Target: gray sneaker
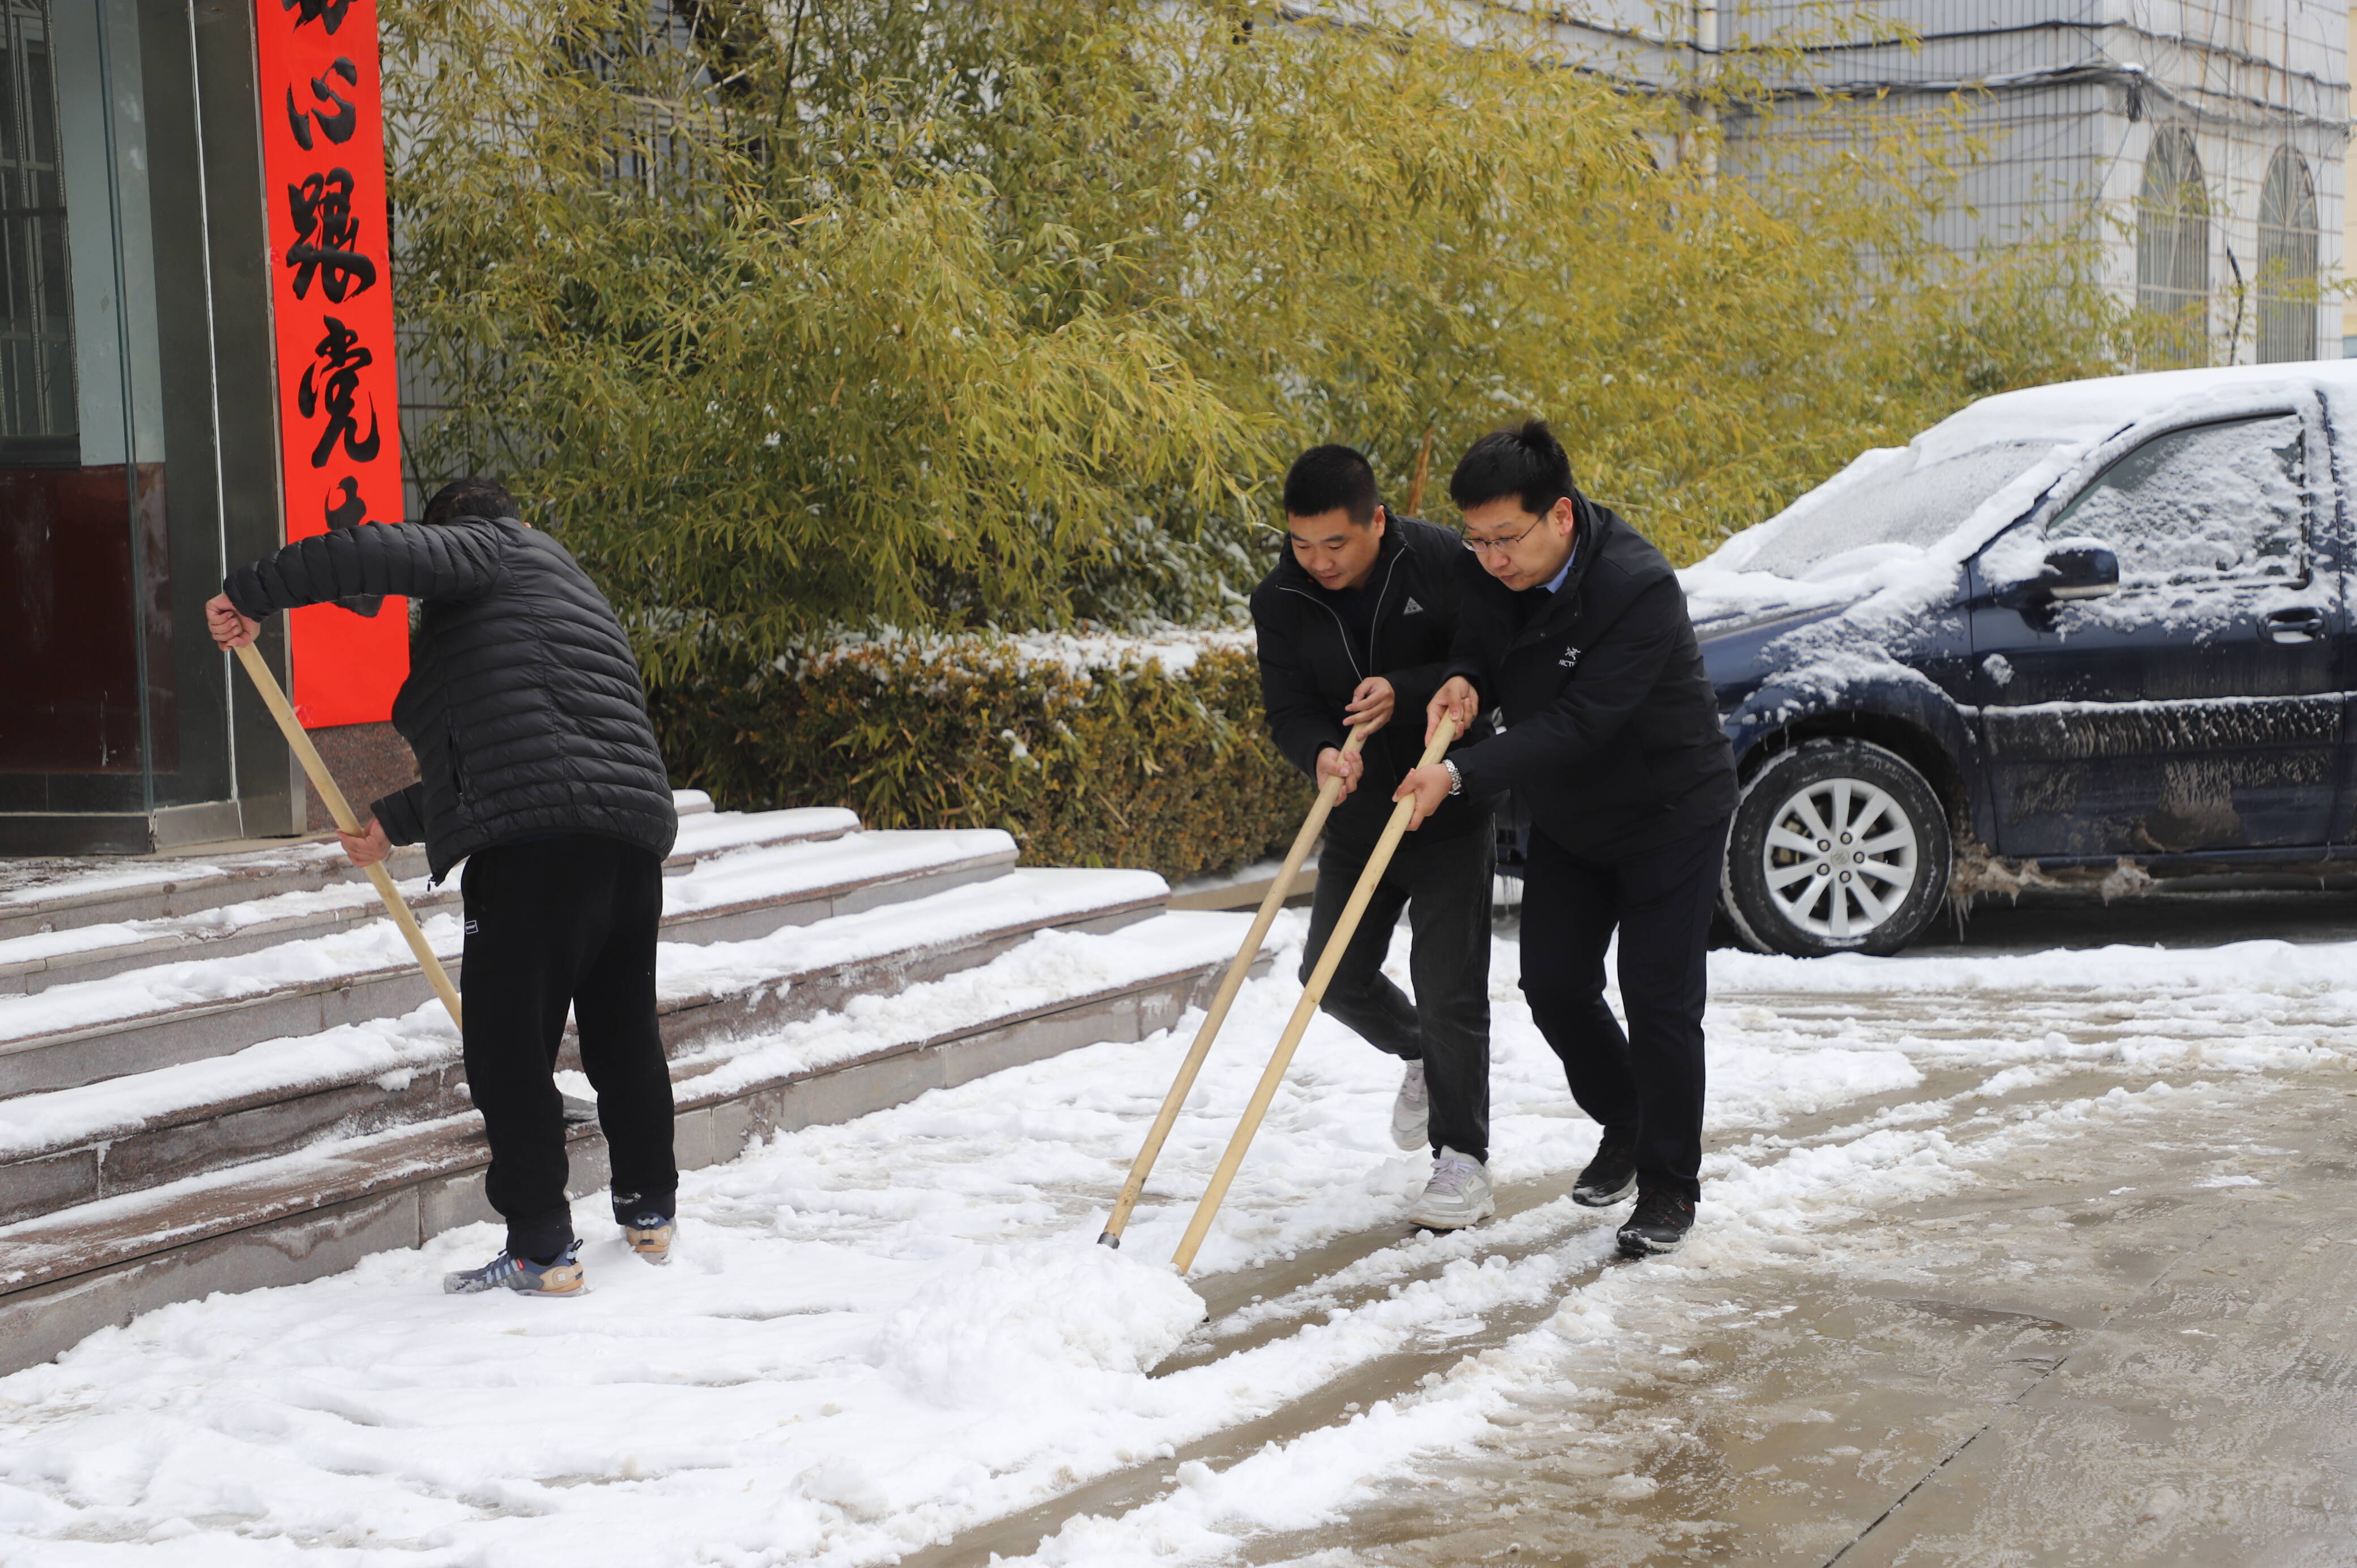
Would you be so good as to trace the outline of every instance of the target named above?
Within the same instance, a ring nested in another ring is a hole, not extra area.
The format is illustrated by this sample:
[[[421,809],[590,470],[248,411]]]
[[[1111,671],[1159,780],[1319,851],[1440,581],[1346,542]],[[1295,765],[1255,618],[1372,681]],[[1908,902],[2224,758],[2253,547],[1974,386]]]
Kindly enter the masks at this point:
[[[577,1239],[557,1257],[545,1262],[515,1257],[504,1249],[494,1260],[476,1269],[445,1274],[442,1285],[446,1294],[476,1294],[502,1289],[531,1296],[562,1298],[586,1294],[588,1288],[576,1252],[581,1244]]]
[[[1492,1186],[1483,1163],[1444,1147],[1436,1162],[1434,1172],[1426,1188],[1408,1217],[1411,1223],[1428,1229],[1447,1230],[1469,1227],[1497,1212]]]
[[[1419,1060],[1407,1063],[1392,1112],[1391,1130],[1395,1144],[1403,1150],[1418,1150],[1428,1144],[1429,1097],[1424,1062]]]

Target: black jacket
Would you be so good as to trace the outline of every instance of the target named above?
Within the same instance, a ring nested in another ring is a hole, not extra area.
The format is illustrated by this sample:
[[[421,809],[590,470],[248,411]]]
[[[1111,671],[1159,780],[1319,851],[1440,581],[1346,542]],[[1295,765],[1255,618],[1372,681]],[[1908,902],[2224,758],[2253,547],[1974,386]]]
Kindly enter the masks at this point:
[[[1461,626],[1446,674],[1469,679],[1485,709],[1502,709],[1504,730],[1454,757],[1467,792],[1512,789],[1539,832],[1574,854],[1607,858],[1666,844],[1730,814],[1738,798],[1733,758],[1680,585],[1665,557],[1610,510],[1577,496],[1577,554],[1559,592],[1509,590],[1468,553],[1461,563]]]
[[[1287,550],[1251,596],[1265,703],[1272,736],[1283,755],[1313,778],[1319,751],[1346,742],[1345,708],[1361,680],[1383,675],[1395,689],[1394,716],[1365,746],[1362,781],[1329,819],[1328,832],[1340,842],[1372,844],[1391,814],[1393,790],[1421,757],[1424,708],[1439,685],[1458,627],[1458,557],[1470,558],[1455,532],[1416,520],[1387,514],[1386,535],[1368,586],[1374,595],[1371,663],[1363,664],[1328,596]],[[1469,789],[1448,802],[1418,830],[1424,839],[1445,837],[1486,823],[1491,801]]]
[[[473,852],[511,839],[575,832],[611,837],[667,855],[676,837],[676,813],[628,639],[608,602],[560,543],[511,520],[466,519],[445,524],[364,524],[304,539],[227,577],[223,590],[242,614],[256,620],[280,610],[366,595],[407,596],[421,602],[408,677],[393,703],[393,722],[415,752],[421,780],[372,805],[392,843],[425,842],[436,879]]]

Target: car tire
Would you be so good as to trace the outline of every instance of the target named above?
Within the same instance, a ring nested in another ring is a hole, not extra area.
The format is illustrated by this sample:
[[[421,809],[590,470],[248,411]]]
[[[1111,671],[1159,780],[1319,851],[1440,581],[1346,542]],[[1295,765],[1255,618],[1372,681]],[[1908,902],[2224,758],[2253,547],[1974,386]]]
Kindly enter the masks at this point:
[[[1952,870],[1952,840],[1945,808],[1921,771],[1889,748],[1855,739],[1812,740],[1774,757],[1746,784],[1734,817],[1722,879],[1723,907],[1747,944],[1758,950],[1808,957],[1851,951],[1886,956],[1901,949],[1925,930],[1945,900]]]

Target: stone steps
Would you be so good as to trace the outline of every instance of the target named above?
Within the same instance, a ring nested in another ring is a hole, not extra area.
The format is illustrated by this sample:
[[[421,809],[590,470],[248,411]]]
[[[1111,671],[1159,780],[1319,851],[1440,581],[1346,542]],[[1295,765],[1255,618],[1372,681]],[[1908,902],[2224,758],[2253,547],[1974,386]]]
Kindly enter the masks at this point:
[[[362,1020],[58,1090],[0,1101],[0,1223],[204,1174],[318,1140],[387,1130],[465,1112],[459,1038],[437,1002],[420,994],[406,1015]],[[709,1057],[727,1040],[810,1017],[860,994],[887,994],[985,962],[1046,929],[1106,931],[1160,912],[1160,880],[1144,873],[1028,870],[834,917],[749,940],[698,946],[666,942],[659,951],[659,1022],[669,1054]],[[170,1016],[139,1025],[143,1034],[169,1030]],[[578,1066],[569,1044],[559,1066]]]
[[[368,882],[348,863],[331,834],[212,855],[191,850],[158,856],[0,860],[0,940],[70,930],[90,925],[179,917],[267,897]],[[712,814],[710,798],[699,790],[674,790],[683,840],[711,828],[694,820]],[[839,833],[857,828],[856,812],[823,808],[769,815],[802,817],[814,832],[824,822]],[[422,846],[396,847],[388,864],[398,880],[424,876],[427,867]]]
[[[1156,913],[1160,899],[1137,896],[1159,880],[1140,873],[1021,872],[991,886],[1006,895],[995,936],[953,965],[928,956],[922,939],[950,929],[952,893],[888,911],[902,916],[897,957],[851,931],[883,910],[799,933],[817,939],[801,976],[896,973],[899,989],[846,1016],[838,1004],[866,988],[832,989],[828,1006],[738,1014],[724,1028],[686,1037],[675,1057],[676,1127],[683,1169],[730,1159],[750,1137],[860,1115],[982,1074],[1098,1041],[1142,1039],[1208,1000],[1248,922],[1237,915]],[[274,1157],[208,1170],[0,1226],[0,1374],[49,1358],[99,1326],[210,1291],[292,1283],[344,1269],[363,1255],[490,1217],[479,1193],[488,1155],[472,1112],[457,1112],[331,1139]],[[602,1144],[593,1127],[573,1132],[574,1187],[586,1229],[605,1174]],[[756,995],[780,983],[806,993],[768,955],[748,953],[740,974],[754,989],[727,992],[710,983],[721,965],[674,995]],[[429,1012],[402,1021],[428,1035]]]
[[[431,996],[431,987],[388,920],[380,918],[333,932],[285,939],[255,951],[144,964],[102,980],[61,983],[31,994],[0,995],[0,1104],[9,1096],[62,1090],[241,1050],[266,1040],[305,1035],[408,1012]],[[1002,875],[1017,858],[1013,842],[1001,832],[862,834],[742,849],[695,861],[665,883],[664,940],[680,944],[741,941]],[[456,978],[463,939],[455,906],[420,915],[429,942]]]
[[[465,1090],[460,1037],[372,895],[331,844],[303,844],[181,862],[0,865],[0,1371],[44,1359],[99,1326],[195,1294],[301,1280],[346,1267],[361,1255],[490,1216],[479,1193],[488,1154]],[[1143,1038],[1207,997],[1249,922],[1235,914],[1164,913],[1168,888],[1151,873],[1017,868],[1014,842],[999,832],[865,832],[848,811],[717,813],[688,796],[678,850],[667,865],[657,979],[659,1024],[672,1065],[683,1165],[727,1160],[753,1135],[863,1114],[940,1086],[1093,1041]],[[456,975],[463,940],[456,888],[427,888],[412,866],[409,886],[429,941]],[[595,1126],[573,1128],[576,1192],[595,1194],[606,1172]],[[579,1066],[568,1042],[559,1069]]]
[[[153,885],[74,895],[64,906],[85,919],[59,929],[12,929],[57,907],[38,904],[12,914],[0,909],[0,995],[35,993],[55,985],[98,980],[162,962],[241,955],[306,937],[346,931],[384,918],[374,886],[343,862],[340,852],[328,847],[339,874],[325,879],[307,862],[289,870],[286,852],[266,852],[260,870],[242,865],[211,876]],[[759,849],[835,840],[857,830],[853,813],[829,810],[740,814],[703,812],[683,817],[680,841],[664,865],[667,877],[691,875],[712,861]],[[406,902],[419,913],[458,905],[457,879],[431,887],[425,879],[422,852],[396,852],[397,885]],[[199,901],[234,892],[233,902]]]

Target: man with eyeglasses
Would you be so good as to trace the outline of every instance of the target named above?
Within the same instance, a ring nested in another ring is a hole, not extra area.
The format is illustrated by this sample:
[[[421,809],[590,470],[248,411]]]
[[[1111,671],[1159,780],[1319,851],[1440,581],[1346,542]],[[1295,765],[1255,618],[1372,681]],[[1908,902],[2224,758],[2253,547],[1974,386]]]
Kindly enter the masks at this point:
[[[1286,551],[1252,596],[1267,721],[1280,751],[1314,779],[1339,779],[1344,792],[1326,829],[1301,973],[1308,978],[1391,814],[1390,793],[1421,757],[1412,725],[1388,727],[1395,711],[1417,712],[1437,689],[1458,629],[1459,543],[1451,531],[1387,512],[1367,458],[1349,446],[1323,446],[1302,454],[1286,477]],[[1405,1065],[1390,1126],[1397,1147],[1434,1150],[1436,1165],[1409,1220],[1435,1230],[1466,1228],[1495,1212],[1488,1161],[1489,961],[1494,847],[1491,801],[1470,790],[1435,811],[1424,835],[1403,843],[1383,875],[1323,997],[1322,1010]],[[1411,921],[1413,1003],[1381,971],[1403,908]],[[1361,757],[1343,754],[1349,725],[1371,729]]]
[[[1522,985],[1538,1026],[1563,1064],[1576,1102],[1602,1128],[1598,1151],[1574,1187],[1577,1202],[1602,1208],[1637,1196],[1618,1243],[1631,1257],[1675,1251],[1694,1224],[1701,1150],[1706,939],[1738,787],[1732,759],[1679,583],[1666,560],[1625,521],[1576,490],[1566,452],[1542,421],[1486,435],[1465,453],[1449,481],[1467,536],[1460,631],[1443,684],[1427,706],[1427,734],[1445,714],[1463,724],[1486,707],[1502,711],[1501,732],[1403,780],[1394,799],[1415,799],[1417,822],[1457,798],[1513,789],[1532,817],[1522,921]],[[1625,1034],[1605,999],[1604,959],[1617,927]]]

